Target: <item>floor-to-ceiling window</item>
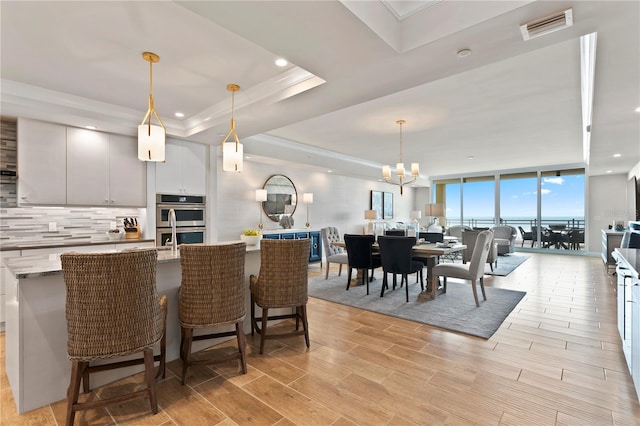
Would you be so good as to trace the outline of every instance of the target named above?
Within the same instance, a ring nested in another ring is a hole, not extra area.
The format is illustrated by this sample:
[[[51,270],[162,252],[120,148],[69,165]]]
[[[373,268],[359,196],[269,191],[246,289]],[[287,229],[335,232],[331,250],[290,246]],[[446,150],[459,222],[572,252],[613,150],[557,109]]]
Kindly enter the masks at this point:
[[[500,175],[500,218],[503,223],[516,227],[519,231],[521,239],[523,232],[529,237],[529,231],[531,234],[531,240],[527,240],[527,245],[532,247],[538,241],[537,236],[537,207],[538,203],[537,184],[538,181],[537,172],[505,174]]]
[[[495,213],[495,180],[494,176],[463,178],[462,204],[463,208],[463,224],[468,225],[474,228],[488,228],[494,225]]]
[[[584,169],[571,169],[569,170],[537,171],[518,173],[498,173],[494,176],[468,177],[453,178],[434,181],[434,202],[445,203],[446,226],[462,224],[478,228],[489,227],[498,223],[508,224],[518,229],[519,240],[526,234],[529,239],[527,245],[548,249],[584,249],[585,199],[585,178]]]

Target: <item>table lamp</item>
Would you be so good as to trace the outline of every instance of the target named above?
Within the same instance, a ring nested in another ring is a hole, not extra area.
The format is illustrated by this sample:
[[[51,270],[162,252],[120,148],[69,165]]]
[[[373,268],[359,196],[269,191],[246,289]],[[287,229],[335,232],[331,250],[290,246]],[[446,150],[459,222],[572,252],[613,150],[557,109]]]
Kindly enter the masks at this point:
[[[429,220],[429,224],[428,227],[434,224],[435,222],[435,218],[442,216],[444,216],[444,205],[440,203],[434,203],[430,204],[426,204],[425,207],[425,215],[428,217],[433,217],[434,219],[433,221]]]
[[[256,201],[259,202],[259,207],[260,219],[258,227],[262,230],[263,229],[262,216],[262,203],[266,201],[267,201],[267,190],[265,189],[256,189],[255,196]]]
[[[303,193],[303,202],[306,206],[307,219],[305,225],[308,228],[310,226],[309,219],[309,207],[308,205],[313,203],[313,193]]]

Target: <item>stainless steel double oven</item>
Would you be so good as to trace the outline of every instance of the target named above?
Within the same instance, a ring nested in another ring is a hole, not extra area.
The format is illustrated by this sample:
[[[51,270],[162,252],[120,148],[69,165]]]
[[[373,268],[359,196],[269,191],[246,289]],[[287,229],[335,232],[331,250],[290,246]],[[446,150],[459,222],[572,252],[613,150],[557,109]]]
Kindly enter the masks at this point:
[[[156,246],[164,246],[171,240],[172,230],[170,220],[170,211],[172,208],[175,213],[176,223],[176,235],[177,245],[181,244],[204,243],[206,236],[206,204],[204,196],[175,195],[169,194],[157,194],[156,199]]]

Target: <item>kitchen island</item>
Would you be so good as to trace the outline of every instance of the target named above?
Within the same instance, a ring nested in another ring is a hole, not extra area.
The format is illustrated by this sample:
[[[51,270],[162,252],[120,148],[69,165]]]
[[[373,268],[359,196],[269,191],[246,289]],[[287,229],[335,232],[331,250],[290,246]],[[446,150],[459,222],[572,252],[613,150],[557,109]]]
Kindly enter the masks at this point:
[[[5,273],[6,285],[6,370],[18,412],[23,413],[65,398],[70,379],[71,363],[67,357],[67,335],[65,313],[65,287],[59,254],[41,256],[24,256],[7,260]],[[169,250],[158,250],[156,284],[159,295],[166,295],[168,300],[167,331],[167,362],[179,358],[180,332],[178,317],[178,291],[181,281],[180,255]],[[247,316],[244,324],[245,332],[250,332],[249,303],[249,275],[259,273],[260,256],[259,246],[248,246],[245,264],[245,279]],[[142,371],[144,366],[139,365],[116,370],[102,372],[92,376],[92,387],[96,387]],[[194,343],[194,351],[213,345],[216,341],[208,340]]]

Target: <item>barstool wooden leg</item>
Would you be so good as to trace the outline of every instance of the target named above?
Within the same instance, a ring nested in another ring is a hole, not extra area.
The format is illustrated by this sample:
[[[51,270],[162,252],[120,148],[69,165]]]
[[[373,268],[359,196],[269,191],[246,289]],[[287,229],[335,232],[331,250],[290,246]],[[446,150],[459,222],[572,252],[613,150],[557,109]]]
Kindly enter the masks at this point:
[[[189,361],[191,350],[193,334],[193,329],[187,328],[182,327],[182,340],[183,344],[181,349],[183,369],[182,367],[182,385],[186,385],[187,370],[189,366]]]
[[[260,349],[259,353],[263,355],[265,341],[266,339],[266,333],[268,317],[268,308],[263,307],[262,310],[262,325],[261,332]]]
[[[243,321],[241,320],[235,325],[236,329],[237,339],[240,357],[241,367],[243,374],[247,374],[246,351],[246,340],[243,328]]]
[[[158,407],[156,391],[154,360],[153,350],[152,348],[148,348],[144,350],[144,356],[145,374],[148,390],[150,401],[151,409],[154,415],[158,413]]]
[[[65,422],[67,426],[73,426],[75,415],[75,405],[77,404],[81,379],[88,363],[75,360],[73,360],[72,363],[70,384],[67,393],[67,403],[66,420]]]

